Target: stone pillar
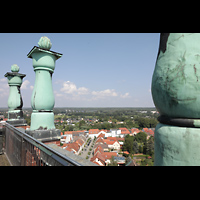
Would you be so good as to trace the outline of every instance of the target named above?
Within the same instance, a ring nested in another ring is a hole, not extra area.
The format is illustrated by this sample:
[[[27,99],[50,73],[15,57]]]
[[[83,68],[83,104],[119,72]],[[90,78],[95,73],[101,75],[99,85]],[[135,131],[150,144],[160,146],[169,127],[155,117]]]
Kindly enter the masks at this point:
[[[195,165],[200,165],[200,44],[200,33],[162,33],[160,37],[160,45],[157,59],[152,81],[152,95],[154,103],[160,115],[158,119],[160,123],[157,126],[155,132],[155,158],[154,165],[160,166]]]
[[[33,66],[35,73],[35,83],[33,91],[31,100],[31,104],[33,111],[31,117],[31,123],[30,130],[25,131],[35,138],[43,141],[47,141],[56,140],[60,135],[60,130],[55,129],[54,120],[54,115],[53,110],[55,101],[53,92],[52,83],[52,75],[54,71],[55,67],[55,61],[60,58],[62,54],[50,51],[52,45],[49,38],[45,37],[41,37],[38,43],[39,47],[35,46],[33,48],[28,54],[28,58],[32,58],[33,62]]]
[[[8,101],[8,109],[9,107],[8,114],[8,121],[6,121],[14,126],[25,126],[27,125],[26,122],[23,117],[23,110],[22,112],[23,103],[21,95],[20,89],[22,82],[23,78],[27,75],[18,73],[19,71],[19,67],[15,64],[11,66],[11,72],[8,72],[3,76],[7,77],[10,89]]]

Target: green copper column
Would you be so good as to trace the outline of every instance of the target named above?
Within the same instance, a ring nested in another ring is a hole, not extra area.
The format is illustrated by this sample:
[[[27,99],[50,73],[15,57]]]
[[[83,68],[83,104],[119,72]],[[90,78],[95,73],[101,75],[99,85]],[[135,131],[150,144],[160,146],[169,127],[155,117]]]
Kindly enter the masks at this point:
[[[41,37],[38,43],[39,47],[35,46],[33,48],[28,54],[28,58],[32,58],[33,62],[33,66],[35,73],[35,83],[32,95],[31,102],[32,107],[33,111],[31,117],[31,124],[30,129],[26,132],[34,137],[43,141],[46,140],[50,140],[55,137],[60,136],[60,130],[55,129],[54,120],[54,115],[53,110],[55,101],[53,92],[52,83],[52,76],[54,72],[55,66],[55,61],[60,58],[62,54],[50,51],[52,45],[48,37]]]
[[[156,64],[152,80],[152,96],[155,105],[160,114],[159,121],[160,122],[157,126],[155,132],[155,165],[163,166],[174,165],[174,166],[181,165],[200,165],[200,33],[162,33],[160,37],[160,45]]]
[[[10,90],[9,94],[8,103],[8,109],[9,107],[8,114],[8,121],[6,121],[14,126],[25,126],[27,125],[25,119],[24,121],[22,109],[23,103],[21,95],[20,88],[21,87],[23,78],[27,75],[18,73],[19,71],[19,67],[15,64],[11,66],[11,72],[8,72],[3,76],[7,77]]]

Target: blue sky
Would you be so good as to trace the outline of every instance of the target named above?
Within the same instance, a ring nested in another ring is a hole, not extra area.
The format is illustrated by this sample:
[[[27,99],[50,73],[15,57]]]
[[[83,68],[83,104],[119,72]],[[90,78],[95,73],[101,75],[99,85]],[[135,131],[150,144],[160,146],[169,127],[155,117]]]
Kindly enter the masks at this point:
[[[20,68],[20,73],[26,74],[21,90],[24,107],[31,107],[31,97],[35,80],[35,73],[32,66],[32,59],[27,58],[27,55],[33,46],[38,46],[38,42],[41,36],[46,36],[51,40],[52,46],[51,50],[63,54],[61,58],[56,61],[56,67],[52,79],[52,83],[54,91],[55,101],[55,107],[154,107],[150,91],[151,85],[151,81],[156,60],[159,44],[159,33],[0,33],[0,54],[1,58],[0,77],[0,99],[0,107],[7,107],[7,102],[9,94],[9,88],[4,74],[10,71],[12,64],[17,64]]]

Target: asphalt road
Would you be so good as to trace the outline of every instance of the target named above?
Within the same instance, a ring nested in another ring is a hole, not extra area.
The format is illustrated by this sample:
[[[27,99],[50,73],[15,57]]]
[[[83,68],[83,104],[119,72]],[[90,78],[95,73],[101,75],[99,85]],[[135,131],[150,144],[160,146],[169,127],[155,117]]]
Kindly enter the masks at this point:
[[[91,157],[93,157],[92,153],[93,151],[93,147],[91,147],[93,143],[93,139],[91,139],[88,147],[88,142],[87,144],[84,148],[83,146],[83,151],[81,151],[81,155],[78,155],[84,158],[86,158],[88,156],[90,157],[88,159],[89,161]],[[92,154],[88,155],[88,152],[92,152],[90,153]],[[89,151],[90,147],[92,150],[90,151]],[[86,152],[85,150],[86,148]]]

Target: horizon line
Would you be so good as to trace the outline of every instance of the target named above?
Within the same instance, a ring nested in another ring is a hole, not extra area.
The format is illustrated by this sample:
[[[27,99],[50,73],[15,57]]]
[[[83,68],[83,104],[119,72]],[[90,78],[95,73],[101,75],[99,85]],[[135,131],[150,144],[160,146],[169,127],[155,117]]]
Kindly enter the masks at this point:
[[[60,106],[56,107],[54,107],[54,109],[57,108],[157,108],[154,106],[155,107],[151,107],[143,106],[145,107],[139,106],[140,107],[136,106],[138,107],[129,106],[125,107],[117,106],[116,107],[110,106],[100,107],[102,106],[95,106],[97,107],[93,106],[87,107],[83,107],[79,106],[81,107],[75,106],[65,106],[67,107],[63,106],[58,107]],[[23,107],[22,111],[24,109],[28,109],[26,108],[31,109],[33,108],[30,107]],[[0,109],[8,109],[8,107],[0,107]]]

